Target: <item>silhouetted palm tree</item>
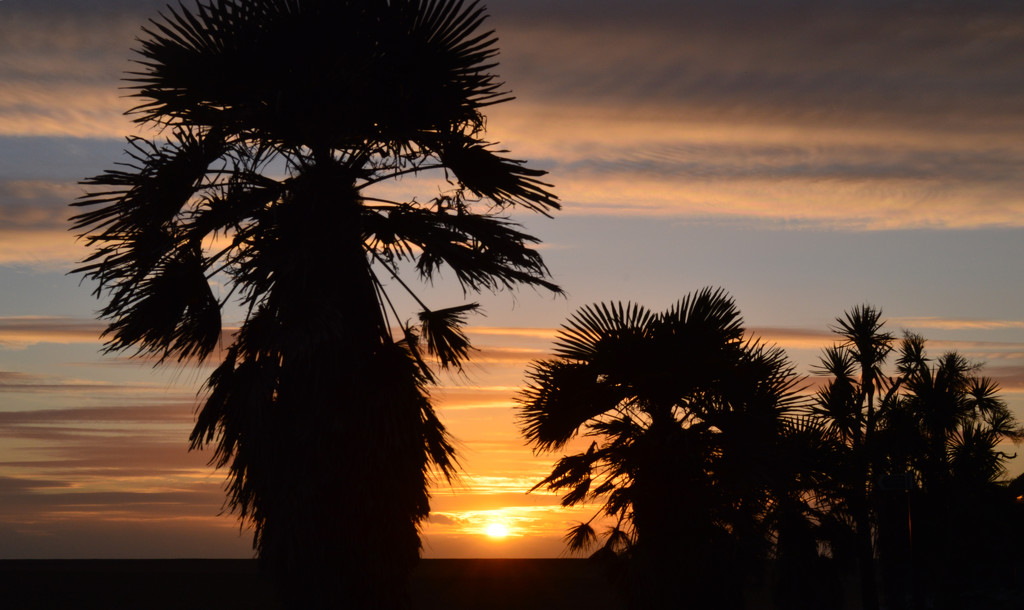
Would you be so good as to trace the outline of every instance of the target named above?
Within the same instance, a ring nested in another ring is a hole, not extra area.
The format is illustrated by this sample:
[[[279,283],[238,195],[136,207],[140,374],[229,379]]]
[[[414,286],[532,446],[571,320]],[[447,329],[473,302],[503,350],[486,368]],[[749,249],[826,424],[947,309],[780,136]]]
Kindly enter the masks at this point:
[[[996,481],[1005,471],[1005,463],[1011,456],[997,448],[1005,440],[1020,442],[1024,433],[1000,395],[998,385],[990,379],[979,375],[980,367],[956,352],[946,352],[934,361],[926,356],[924,338],[908,332],[901,344],[898,365],[902,381],[902,395],[893,404],[882,424],[887,438],[881,452],[902,456],[907,469],[921,485],[920,492],[915,494],[914,537],[920,567],[927,568],[927,591],[923,592],[939,608],[964,608],[963,590],[977,582],[970,574],[980,566],[994,563],[981,541],[998,544],[982,535],[987,512],[986,499],[998,496]]]
[[[1007,455],[996,448],[1003,439],[1018,440],[1022,433],[991,380],[977,375],[978,367],[953,351],[933,362],[925,354],[925,339],[909,332],[900,343],[894,377],[885,376],[882,369],[896,344],[890,333],[884,331],[880,310],[863,305],[848,312],[833,329],[844,340],[824,352],[818,370],[831,378],[817,393],[813,414],[840,442],[842,458],[833,465],[833,476],[840,492],[831,508],[834,517],[851,519],[857,539],[864,608],[878,603],[875,554],[881,554],[889,604],[905,608],[912,591],[912,566],[926,563],[931,571],[927,582],[918,582],[916,596],[926,595],[946,607],[956,607],[960,580],[952,567],[964,552],[955,550],[967,536],[950,537],[956,530],[953,514],[973,514],[972,498],[999,477]]]
[[[634,304],[601,304],[582,308],[565,323],[556,340],[555,359],[533,362],[527,387],[519,396],[521,425],[526,439],[540,451],[556,451],[579,436],[595,438],[584,451],[559,459],[550,475],[536,486],[564,492],[563,506],[595,501],[614,525],[606,534],[604,549],[628,554],[632,562],[634,602],[640,607],[676,607],[662,604],[686,603],[688,608],[722,603],[731,596],[742,595],[743,551],[765,545],[762,527],[768,489],[776,473],[773,458],[786,414],[799,402],[796,376],[781,350],[745,340],[740,314],[731,298],[720,290],[706,289],[685,298],[660,315]],[[598,539],[590,519],[571,530],[566,538],[571,550],[582,551]],[[739,581],[722,586],[727,578]]]
[[[952,481],[987,483],[996,481],[1004,472],[1003,462],[1011,456],[997,450],[996,446],[1003,439],[1018,441],[1022,439],[1022,430],[1005,402],[999,395],[999,387],[992,379],[977,375],[981,367],[956,352],[943,353],[933,364],[924,351],[925,341],[920,335],[908,334],[902,342],[898,364],[903,381],[904,395],[896,407],[899,411],[910,414],[918,424],[917,432],[922,441],[922,450],[915,465],[926,487],[940,487]]]
[[[430,310],[399,276],[413,272],[429,282],[447,267],[466,291],[497,290],[523,284],[554,290],[534,242],[503,214],[519,206],[545,215],[560,207],[537,171],[504,157],[483,139],[483,108],[510,99],[493,73],[496,37],[481,27],[486,15],[477,3],[454,0],[213,0],[171,8],[145,28],[130,89],[139,102],[132,111],[140,124],[161,128],[161,139],[130,138],[125,164],[85,182],[91,191],[74,205],[85,207],[72,221],[93,252],[77,271],[98,282],[96,293],[109,299],[100,314],[109,321],[106,348],[181,360],[210,357],[222,340],[222,308],[239,302],[244,320],[207,384],[209,392],[191,436],[193,449],[215,444],[214,462],[229,469],[229,505],[255,529],[254,544],[264,565],[277,575],[297,606],[345,603],[350,607],[386,607],[401,604],[405,577],[419,554],[418,524],[427,516],[429,473],[452,477],[455,451],[426,393],[434,374],[426,359],[435,356],[441,367],[460,367],[470,346],[459,326],[475,304]],[[409,293],[422,309],[415,324],[406,321],[393,302],[395,288]],[[407,193],[434,171],[436,196],[420,200]]]
[[[818,391],[813,412],[840,440],[846,451],[844,474],[846,490],[843,509],[850,513],[855,529],[863,608],[877,610],[879,603],[875,569],[871,499],[875,470],[873,449],[879,416],[879,406],[892,400],[898,384],[884,375],[882,368],[893,348],[894,339],[891,333],[883,331],[882,311],[869,305],[855,306],[836,321],[831,330],[841,338],[837,344],[825,350],[817,372],[831,377],[826,385]],[[879,392],[886,392],[880,399]]]

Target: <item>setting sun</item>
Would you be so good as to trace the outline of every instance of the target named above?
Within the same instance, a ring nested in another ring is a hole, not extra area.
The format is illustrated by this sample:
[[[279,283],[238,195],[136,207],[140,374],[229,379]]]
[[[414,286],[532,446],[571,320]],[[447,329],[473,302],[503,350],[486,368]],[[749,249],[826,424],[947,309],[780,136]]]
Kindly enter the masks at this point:
[[[496,523],[491,523],[486,526],[485,532],[488,537],[495,538],[503,538],[509,535],[509,531],[506,525],[502,523],[494,522]]]

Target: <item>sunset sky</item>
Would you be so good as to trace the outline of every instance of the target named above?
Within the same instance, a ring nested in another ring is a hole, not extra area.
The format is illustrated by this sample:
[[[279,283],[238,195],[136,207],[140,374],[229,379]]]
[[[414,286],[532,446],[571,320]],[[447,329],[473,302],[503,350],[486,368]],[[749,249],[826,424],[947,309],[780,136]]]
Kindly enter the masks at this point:
[[[534,456],[518,435],[512,400],[529,360],[545,356],[557,326],[579,307],[597,301],[632,300],[657,310],[706,285],[729,290],[753,332],[786,348],[803,373],[810,373],[820,348],[831,342],[827,324],[850,307],[867,302],[883,309],[892,331],[913,330],[927,337],[933,355],[954,348],[986,366],[1019,417],[1024,419],[1024,4],[1014,1],[881,1],[490,0],[485,3],[501,42],[498,73],[518,99],[489,110],[488,138],[549,175],[565,208],[552,219],[518,213],[515,218],[543,241],[543,254],[565,299],[528,290],[481,297],[486,316],[472,319],[471,335],[479,351],[463,378],[447,378],[433,393],[444,421],[460,443],[464,473],[457,486],[436,488],[424,540],[426,557],[546,557],[563,552],[559,539],[568,522],[591,514],[559,510],[556,496],[524,493],[545,475],[556,456]],[[84,192],[77,182],[113,166],[129,134],[142,133],[122,113],[133,105],[118,88],[141,25],[166,3],[146,0],[0,0],[0,558],[249,557],[252,536],[223,511],[223,475],[205,464],[211,455],[186,452],[198,391],[210,368],[153,365],[102,353],[92,286],[66,274],[86,252],[68,230],[69,203]],[[444,285],[423,292],[441,307],[462,303],[461,292]],[[485,535],[494,522],[508,528],[503,539]],[[1010,475],[1024,473],[1024,458],[1012,461]]]

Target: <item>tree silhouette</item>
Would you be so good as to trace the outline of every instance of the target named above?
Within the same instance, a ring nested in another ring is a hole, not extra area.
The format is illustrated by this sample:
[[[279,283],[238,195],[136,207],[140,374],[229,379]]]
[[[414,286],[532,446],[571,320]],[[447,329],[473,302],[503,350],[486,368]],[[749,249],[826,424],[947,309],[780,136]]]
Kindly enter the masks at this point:
[[[633,603],[638,607],[733,607],[742,602],[743,555],[764,553],[763,517],[768,505],[767,492],[778,473],[774,460],[786,413],[798,405],[797,380],[782,350],[745,340],[741,317],[732,299],[720,290],[706,289],[685,298],[660,315],[634,304],[602,304],[581,308],[566,322],[555,341],[555,359],[534,362],[528,374],[528,386],[519,395],[521,424],[526,439],[540,451],[557,451],[579,436],[594,439],[584,451],[559,459],[549,476],[535,486],[563,492],[562,504],[567,506],[594,501],[602,502],[598,515],[606,515],[615,524],[605,534],[602,552],[629,556]],[[598,540],[592,519],[575,527],[565,536],[571,550],[582,551]]]
[[[838,524],[850,522],[856,541],[864,608],[880,603],[876,572],[880,570],[889,608],[909,608],[913,603],[958,609],[969,570],[964,558],[985,566],[983,545],[970,543],[982,538],[975,527],[964,524],[985,522],[982,497],[1001,497],[996,484],[1008,455],[996,447],[1003,440],[1020,441],[1022,432],[991,380],[977,374],[979,367],[953,351],[933,362],[926,355],[924,338],[908,332],[899,343],[884,328],[880,310],[864,304],[846,313],[833,328],[842,341],[824,351],[818,371],[831,377],[817,393],[812,415],[838,442],[839,452],[830,467],[834,497],[827,520]],[[882,371],[894,349],[897,354],[893,376]]]
[[[983,524],[1001,500],[998,480],[1005,472],[1005,463],[1011,456],[997,447],[1004,440],[1018,442],[1024,438],[1024,432],[999,394],[998,384],[979,374],[981,367],[956,352],[946,352],[934,361],[927,356],[924,337],[908,332],[901,343],[897,363],[902,391],[886,412],[881,424],[878,453],[885,461],[880,473],[906,476],[914,481],[906,500],[914,505],[897,507],[897,518],[886,521],[884,498],[880,498],[879,532],[894,528],[900,537],[908,540],[911,533],[892,525],[905,523],[904,514],[913,520],[914,562],[925,577],[919,580],[918,596],[941,608],[965,607],[964,591],[978,581],[979,567],[994,563],[989,556],[993,545],[1002,543],[997,536],[986,535]]]
[[[832,378],[817,393],[814,413],[838,439],[844,451],[842,482],[844,507],[852,519],[855,530],[863,609],[874,610],[879,607],[871,510],[871,496],[875,471],[873,448],[879,416],[880,405],[890,401],[898,386],[882,372],[882,368],[894,347],[892,334],[883,330],[882,311],[869,305],[855,307],[837,319],[831,330],[841,338],[840,342],[824,351],[817,371]],[[886,392],[880,399],[879,392]]]
[[[430,281],[447,267],[465,291],[498,290],[527,284],[556,292],[532,238],[505,216],[517,206],[547,215],[560,207],[541,176],[485,141],[483,108],[511,99],[493,74],[496,37],[481,27],[486,17],[478,3],[455,0],[213,0],[169,8],[142,30],[137,71],[128,77],[136,123],[159,128],[160,138],[129,137],[125,164],[90,179],[72,226],[93,250],[76,271],[97,282],[96,296],[105,297],[106,349],[181,361],[211,357],[222,341],[222,310],[239,304],[244,319],[207,383],[208,392],[191,436],[192,448],[215,445],[214,464],[228,468],[229,506],[255,530],[254,545],[264,567],[279,577],[285,596],[297,607],[391,607],[403,604],[405,577],[419,556],[418,526],[427,515],[430,474],[454,475],[454,449],[426,391],[436,375],[427,360],[433,356],[442,368],[460,368],[471,347],[460,327],[476,303],[430,310],[401,277],[404,271]],[[404,321],[392,292],[408,292],[421,309],[415,323]],[[424,200],[406,194],[433,174],[437,194]]]

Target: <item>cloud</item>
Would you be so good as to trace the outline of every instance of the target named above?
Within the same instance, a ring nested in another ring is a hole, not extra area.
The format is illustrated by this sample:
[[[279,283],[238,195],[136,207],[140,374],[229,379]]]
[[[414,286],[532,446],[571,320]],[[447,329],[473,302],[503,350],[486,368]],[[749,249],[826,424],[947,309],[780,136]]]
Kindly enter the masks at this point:
[[[38,268],[53,268],[67,270],[86,254],[86,250],[69,231],[70,225],[67,218],[73,213],[67,205],[82,194],[82,189],[72,182],[35,179],[0,179],[0,265],[27,265]],[[20,156],[8,140],[0,138],[0,150],[8,150],[13,156]],[[59,164],[61,158],[50,160]],[[12,162],[13,166],[23,162]]]
[[[769,344],[774,344],[784,348],[795,349],[819,349],[830,345],[836,342],[837,336],[827,330],[821,330],[794,328],[772,327],[753,327],[748,330],[748,336]]]
[[[703,121],[717,117],[773,123],[792,120],[829,125],[840,123],[927,125],[940,129],[967,121],[970,125],[1020,116],[1016,102],[1024,88],[1012,75],[1024,66],[1023,9],[1000,2],[982,2],[957,10],[932,9],[911,3],[877,5],[817,2],[779,3],[730,2],[721,4],[601,2],[597,7],[571,2],[528,10],[500,12],[505,23],[494,23],[502,37],[503,72],[520,97],[562,103],[569,101],[619,108],[627,115],[659,115],[666,109],[692,112]]]
[[[466,330],[469,335],[509,336],[542,339],[553,339],[559,329],[547,328],[534,328],[502,327],[468,326]]]
[[[474,409],[507,409],[515,405],[511,397],[519,389],[514,386],[442,386],[438,392],[439,404],[445,412],[452,411]]]
[[[1024,391],[1024,366],[1020,365],[1012,366],[1001,365],[999,366],[986,366],[980,372],[982,375],[991,377],[998,383],[1004,392],[1020,392]],[[1021,414],[1022,421],[1024,421],[1024,414]]]
[[[50,490],[56,488],[61,488],[70,487],[69,483],[61,481],[54,481],[43,479],[36,479],[25,477],[14,477],[0,476],[0,496],[9,496],[13,494],[19,494],[27,492],[35,492],[41,490]]]
[[[188,452],[188,434],[192,427],[195,403],[164,387],[154,403],[94,406],[97,388],[107,393],[112,386],[105,384],[79,386],[69,383],[40,384],[43,378],[27,374],[5,373],[0,378],[12,387],[30,387],[37,391],[70,390],[82,405],[40,409],[31,401],[28,407],[0,411],[0,435],[6,446],[0,454],[0,466],[5,474],[0,479],[0,521],[11,524],[31,524],[41,532],[52,531],[58,522],[77,521],[89,530],[104,521],[161,521],[207,519],[216,515],[223,503],[222,473],[215,473],[208,463],[210,452]],[[131,393],[137,400],[139,387]]]
[[[514,3],[494,2],[492,24],[502,36],[501,72],[520,99],[490,110],[491,138],[505,142],[515,154],[549,170],[568,214],[652,215],[865,230],[1024,226],[1024,178],[1017,169],[1024,161],[1024,81],[1024,32],[1021,8],[1000,1],[926,7],[916,3],[728,2],[723,5],[687,2]],[[0,30],[0,79],[7,85],[0,95],[0,134],[114,138],[135,129],[119,114],[133,102],[118,98],[117,80],[145,16],[155,14],[156,2],[121,13],[122,2],[106,2],[89,7],[75,2],[53,5],[51,14],[20,6]],[[0,248],[0,261],[15,254]]]
[[[66,317],[40,316],[0,316],[0,346],[11,348],[22,348],[40,343],[98,343],[100,335],[105,327],[102,322]]]
[[[547,358],[551,355],[548,350],[512,347],[480,346],[471,356],[473,364],[500,364],[523,365],[532,360]]]
[[[897,324],[906,328],[918,328],[948,330],[999,330],[1024,329],[1024,320],[998,320],[976,319],[953,319],[933,317],[900,317],[889,319],[890,323]]]
[[[632,118],[611,107],[600,111],[521,106],[493,118],[495,137],[537,166],[548,170],[567,214],[675,216],[689,218],[738,219],[763,228],[765,219],[798,227],[859,229],[1020,227],[1024,221],[1024,177],[1013,169],[1024,163],[1024,148],[1019,137],[1024,127],[1006,126],[1003,134],[933,131],[920,133],[894,126],[860,128],[845,123],[833,128],[802,124],[777,125],[752,122],[703,122],[680,108],[662,120]]]
[[[169,402],[143,405],[88,407],[72,407],[52,409],[37,409],[21,411],[0,411],[0,429],[8,426],[45,425],[71,422],[151,424],[161,423],[192,424],[194,403]]]
[[[1024,160],[1024,113],[1017,102],[1024,92],[1018,75],[1024,67],[1021,9],[1000,3],[984,3],[968,8],[931,10],[910,4],[878,6],[805,2],[787,6],[728,3],[729,8],[641,3],[606,2],[585,9],[573,2],[542,8],[531,18],[509,9],[500,13],[511,25],[502,31],[507,77],[520,99],[491,112],[493,133],[513,150],[548,169],[569,214],[665,215],[783,221],[797,226],[866,229],[1020,226],[1024,217],[1024,179],[1016,169]]]
[[[69,218],[76,212],[68,205],[86,193],[78,181],[101,172],[121,159],[121,140],[94,140],[67,138],[19,137],[0,137],[0,155],[6,160],[0,170],[0,265],[27,265],[38,268],[69,270],[89,252],[70,230]]]
[[[131,123],[121,114],[131,105],[121,98],[123,91],[119,90],[122,73],[128,66],[128,49],[134,46],[133,40],[144,20],[143,13],[122,7],[120,2],[108,2],[95,2],[90,7],[48,3],[45,10],[39,10],[35,3],[4,2],[0,9],[0,78],[6,85],[0,93],[0,135],[46,135],[115,137],[124,133]]]
[[[432,523],[455,526],[460,525],[460,520],[458,516],[432,512],[429,516],[429,521]]]

